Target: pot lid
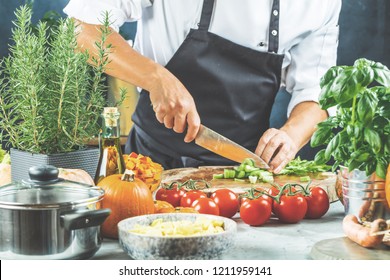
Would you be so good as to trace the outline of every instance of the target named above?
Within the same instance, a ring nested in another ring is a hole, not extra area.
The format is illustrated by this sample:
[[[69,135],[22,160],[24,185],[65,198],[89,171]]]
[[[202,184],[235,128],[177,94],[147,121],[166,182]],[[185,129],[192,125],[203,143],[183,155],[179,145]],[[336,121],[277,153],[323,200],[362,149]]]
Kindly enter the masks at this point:
[[[34,166],[29,169],[29,173],[30,179],[18,182],[14,182],[10,184],[0,187],[0,208],[37,210],[59,208],[71,207],[93,204],[102,199],[104,195],[104,190],[98,187],[58,178],[59,171],[56,167],[48,165]]]

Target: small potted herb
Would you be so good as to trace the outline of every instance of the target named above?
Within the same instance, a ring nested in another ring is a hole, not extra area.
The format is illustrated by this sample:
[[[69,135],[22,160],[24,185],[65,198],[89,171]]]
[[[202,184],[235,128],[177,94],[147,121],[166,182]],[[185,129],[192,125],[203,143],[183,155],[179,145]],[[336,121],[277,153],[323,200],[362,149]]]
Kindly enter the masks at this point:
[[[316,154],[315,160],[319,163],[325,163],[334,158],[333,171],[340,167],[343,183],[343,193],[348,191],[348,180],[353,179],[361,183],[353,186],[357,188],[369,188],[376,189],[380,188],[385,177],[387,168],[390,162],[390,72],[388,68],[380,63],[361,58],[355,61],[353,66],[335,66],[329,69],[322,78],[320,84],[322,89],[319,101],[322,110],[337,106],[337,114],[318,124],[318,128],[311,138],[311,143],[313,147],[324,145],[326,146]],[[358,198],[354,197],[355,201],[366,197],[363,189]],[[348,208],[353,204],[345,205],[345,198],[343,204]],[[375,192],[369,192],[375,196]],[[351,188],[352,182],[349,186]]]
[[[104,106],[106,106],[106,88],[104,72],[109,62],[108,56],[112,46],[105,42],[110,33],[108,18],[106,13],[101,32],[101,40],[95,43],[99,55],[94,57],[77,49],[76,34],[77,27],[72,19],[60,19],[49,28],[46,22],[41,21],[35,26],[31,25],[32,10],[27,6],[23,6],[15,11],[16,19],[12,33],[12,42],[9,55],[0,61],[0,129],[11,148],[12,175],[13,179],[26,179],[28,167],[37,164],[52,164],[58,167],[84,169],[93,177],[95,172],[100,150],[96,148],[88,149],[87,142],[97,135],[100,127],[99,118]]]

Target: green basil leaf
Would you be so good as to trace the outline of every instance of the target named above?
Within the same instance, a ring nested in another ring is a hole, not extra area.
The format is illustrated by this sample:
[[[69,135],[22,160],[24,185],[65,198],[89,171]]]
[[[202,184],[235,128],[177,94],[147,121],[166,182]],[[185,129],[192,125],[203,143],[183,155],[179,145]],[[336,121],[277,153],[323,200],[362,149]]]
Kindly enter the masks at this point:
[[[366,152],[363,152],[359,150],[354,152],[351,155],[352,158],[358,162],[363,162],[367,161],[370,157],[370,153]]]
[[[380,137],[378,133],[374,130],[367,127],[364,130],[364,140],[368,143],[375,154],[377,154],[380,152],[382,145]]]
[[[373,117],[377,107],[378,102],[378,98],[373,95],[369,90],[366,90],[359,99],[357,105],[357,114],[359,118],[359,120],[364,124],[362,125],[366,125],[372,122]]]
[[[387,141],[385,143],[384,149],[384,153],[390,155],[390,135],[387,136]]]
[[[381,177],[379,178],[385,179],[386,175],[387,164],[385,163],[383,159],[379,159],[377,162],[375,171],[377,176]]]
[[[355,139],[359,139],[362,133],[362,127],[358,125],[355,125],[354,128],[354,137]]]
[[[353,126],[349,124],[348,124],[346,128],[346,130],[347,134],[351,137],[354,137],[354,126]]]
[[[319,103],[321,107],[321,109],[325,110],[335,106],[339,103],[335,100],[334,95],[335,94],[332,90],[331,92],[332,84],[326,84],[321,90],[321,92],[319,98]]]
[[[375,73],[373,69],[372,68],[367,66],[363,66],[361,69],[362,78],[360,81],[361,86],[363,87],[367,87],[369,85],[373,82],[375,77]]]
[[[329,161],[333,153],[336,149],[339,143],[340,134],[337,134],[336,136],[331,139],[327,146],[325,150],[324,156],[327,162],[328,161]]]
[[[353,159],[349,162],[348,167],[349,172],[353,171],[355,169],[359,169],[359,168],[361,164],[361,163]]]
[[[317,129],[314,133],[311,139],[311,146],[314,147],[315,147],[326,144],[328,143],[330,138],[332,135],[332,131],[331,127],[323,126],[321,126],[317,128]]]
[[[382,64],[378,62],[376,62],[372,67],[375,75],[374,76],[375,81],[376,81],[380,84],[385,86],[388,87],[390,86],[390,71],[387,67]]]
[[[366,163],[365,169],[366,173],[367,177],[368,176],[375,172],[376,168],[376,161],[372,161],[374,162],[370,162]]]
[[[358,58],[360,59],[356,59],[353,66],[360,69],[364,67],[371,66],[375,63],[374,62],[365,58]]]
[[[321,149],[323,150],[318,151],[315,156],[314,158],[314,162],[317,164],[324,164],[328,161],[325,158],[325,149]]]
[[[337,75],[338,74],[337,70],[337,66],[334,66],[328,69],[328,70],[320,80],[320,87],[322,88],[329,84],[329,83],[333,81],[333,80]]]
[[[347,102],[351,100],[360,92],[361,86],[358,80],[358,78],[359,70],[355,69],[348,69],[343,72],[343,75],[338,76],[335,82],[336,82],[338,88],[339,94],[335,96],[336,101],[341,104]]]

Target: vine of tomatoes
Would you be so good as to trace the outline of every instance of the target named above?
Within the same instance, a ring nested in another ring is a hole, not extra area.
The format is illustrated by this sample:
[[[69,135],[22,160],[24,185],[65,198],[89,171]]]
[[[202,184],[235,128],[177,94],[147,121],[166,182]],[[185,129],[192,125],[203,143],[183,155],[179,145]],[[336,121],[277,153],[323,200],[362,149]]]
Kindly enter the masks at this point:
[[[283,223],[297,223],[305,218],[310,219],[317,219],[322,217],[329,209],[329,198],[325,190],[318,186],[309,187],[310,182],[306,187],[299,184],[286,184],[283,186],[274,185],[267,190],[251,189],[242,195],[241,201],[240,214],[242,220],[249,225],[261,225],[267,222],[271,215],[269,215],[270,211]],[[253,201],[252,205],[259,201],[256,200],[266,200],[270,203],[265,208],[265,202],[262,210],[253,210],[249,211],[244,205],[250,201]],[[248,219],[251,214],[252,216],[252,220]],[[268,216],[268,219],[263,218]]]
[[[181,184],[175,183],[168,186],[162,186],[156,192],[156,199],[168,202],[174,207],[179,207],[192,208],[200,213],[207,214],[219,215],[224,217],[231,218],[239,212],[239,216],[244,223],[253,226],[259,226],[264,224],[271,218],[272,214],[280,221],[284,223],[297,223],[303,219],[317,219],[326,214],[329,208],[329,197],[325,190],[318,186],[309,186],[310,182],[305,186],[298,184],[285,184],[284,186],[274,185],[267,189],[252,188],[239,196],[230,189],[220,189],[207,193],[202,189],[210,187],[206,183],[203,187],[199,187],[198,181],[190,180]]]

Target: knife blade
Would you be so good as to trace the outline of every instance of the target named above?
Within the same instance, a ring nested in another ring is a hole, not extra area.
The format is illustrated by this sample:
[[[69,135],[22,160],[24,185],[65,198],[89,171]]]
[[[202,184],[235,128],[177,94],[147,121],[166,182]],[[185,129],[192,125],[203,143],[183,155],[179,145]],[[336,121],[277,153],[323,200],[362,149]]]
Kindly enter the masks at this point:
[[[201,125],[198,133],[195,139],[195,143],[200,146],[213,152],[221,156],[236,162],[241,163],[247,158],[252,158],[254,161],[256,166],[260,168],[269,169],[269,167],[267,163],[257,155],[245,148],[222,135],[203,125]]]

